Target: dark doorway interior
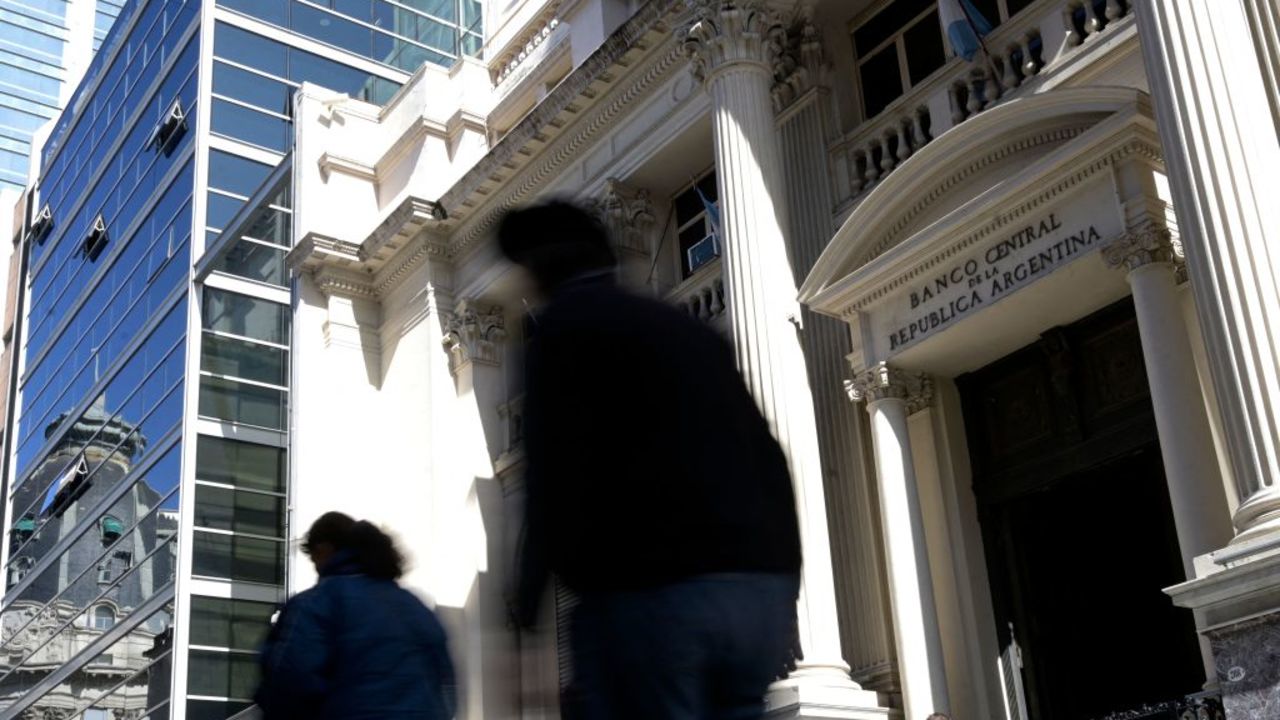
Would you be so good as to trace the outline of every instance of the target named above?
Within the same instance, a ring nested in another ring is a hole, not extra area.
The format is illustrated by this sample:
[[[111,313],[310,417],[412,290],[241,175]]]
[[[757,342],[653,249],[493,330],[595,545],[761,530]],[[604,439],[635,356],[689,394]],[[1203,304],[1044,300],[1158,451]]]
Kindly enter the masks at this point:
[[[1198,692],[1204,679],[1192,618],[1187,611],[1175,608],[1160,589],[1181,581],[1183,574],[1162,467],[1132,304],[1126,300],[1076,323],[1047,333],[1040,341],[959,379],[1001,647],[1016,641],[1022,650],[1028,709],[1032,720],[1091,720]]]

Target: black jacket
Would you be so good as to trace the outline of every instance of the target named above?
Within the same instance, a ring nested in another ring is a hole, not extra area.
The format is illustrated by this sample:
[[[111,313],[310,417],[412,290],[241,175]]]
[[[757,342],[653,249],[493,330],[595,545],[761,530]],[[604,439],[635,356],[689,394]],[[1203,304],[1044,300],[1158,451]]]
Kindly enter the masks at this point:
[[[328,718],[442,720],[454,717],[456,698],[454,671],[448,652],[445,631],[435,615],[419,599],[393,581],[365,576],[348,556],[341,553],[322,569],[318,584],[290,599],[271,631],[260,658],[264,678],[255,698],[266,720],[324,720]]]
[[[575,591],[639,589],[705,573],[728,572],[799,573],[801,558],[795,502],[786,459],[740,377],[729,344],[712,329],[665,304],[625,292],[608,280],[581,281],[558,293],[536,320],[526,359],[525,437],[527,497],[520,594],[522,619],[529,622],[549,571]]]

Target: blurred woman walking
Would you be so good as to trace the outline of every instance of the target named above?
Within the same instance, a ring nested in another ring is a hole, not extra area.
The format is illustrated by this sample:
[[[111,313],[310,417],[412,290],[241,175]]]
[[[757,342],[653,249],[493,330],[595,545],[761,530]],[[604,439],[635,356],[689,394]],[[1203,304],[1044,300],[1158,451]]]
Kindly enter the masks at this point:
[[[323,514],[311,527],[302,546],[321,576],[316,586],[293,597],[283,609],[268,638],[261,657],[263,681],[255,698],[266,720],[309,718],[446,720],[455,716],[456,688],[444,630],[434,613],[396,581],[402,576],[404,560],[391,538],[369,522],[356,520],[336,511]]]

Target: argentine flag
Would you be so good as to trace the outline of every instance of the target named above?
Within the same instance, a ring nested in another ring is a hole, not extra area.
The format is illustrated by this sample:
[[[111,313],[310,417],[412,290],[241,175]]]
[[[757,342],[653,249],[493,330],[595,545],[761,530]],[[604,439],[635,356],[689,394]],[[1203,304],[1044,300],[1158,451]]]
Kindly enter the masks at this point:
[[[989,34],[992,30],[992,26],[968,0],[938,0],[939,16],[942,27],[949,40],[953,54],[963,57],[966,61],[971,61],[981,45],[980,38]]]

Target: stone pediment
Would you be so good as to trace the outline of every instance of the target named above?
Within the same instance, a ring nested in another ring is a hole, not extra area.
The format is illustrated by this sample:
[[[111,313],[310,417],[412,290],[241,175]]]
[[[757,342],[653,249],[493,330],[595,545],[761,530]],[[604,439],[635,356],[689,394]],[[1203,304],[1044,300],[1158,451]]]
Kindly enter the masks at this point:
[[[1147,128],[1153,148],[1157,147],[1148,96],[1133,88],[1092,87],[1055,90],[1009,101],[974,117],[929,143],[871,190],[840,227],[801,288],[800,299],[822,312],[841,316],[851,309],[853,284],[861,284],[855,277],[867,278],[872,266],[889,264],[889,256],[903,254],[906,240],[929,234],[934,240],[924,243],[911,242],[913,254],[939,250],[950,239],[1017,221],[1019,213],[1010,206],[1021,202],[1030,205],[1037,195],[1065,182],[1072,185],[1070,176],[1116,138],[1114,130],[1136,121]]]

